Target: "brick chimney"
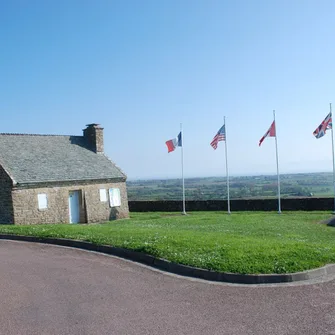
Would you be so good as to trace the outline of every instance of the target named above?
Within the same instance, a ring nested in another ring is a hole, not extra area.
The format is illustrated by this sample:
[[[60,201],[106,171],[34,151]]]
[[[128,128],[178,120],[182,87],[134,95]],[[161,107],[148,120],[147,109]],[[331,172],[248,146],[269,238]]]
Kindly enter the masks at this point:
[[[98,124],[88,124],[84,130],[83,128],[83,135],[88,145],[88,148],[96,153],[102,153],[104,152],[103,143],[103,128]]]

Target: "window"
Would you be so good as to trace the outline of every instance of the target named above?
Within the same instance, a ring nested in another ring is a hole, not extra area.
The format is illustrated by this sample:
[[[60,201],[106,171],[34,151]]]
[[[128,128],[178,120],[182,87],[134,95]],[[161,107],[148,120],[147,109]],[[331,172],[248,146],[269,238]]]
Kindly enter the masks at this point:
[[[101,189],[99,190],[100,194],[100,201],[103,202],[107,202],[107,193],[106,191],[108,190],[104,189]]]
[[[109,195],[110,203],[110,207],[114,207],[121,206],[121,201],[120,192],[119,188],[113,188],[109,189]]]
[[[38,194],[38,209],[47,209],[48,207],[47,195],[43,193],[44,194]]]

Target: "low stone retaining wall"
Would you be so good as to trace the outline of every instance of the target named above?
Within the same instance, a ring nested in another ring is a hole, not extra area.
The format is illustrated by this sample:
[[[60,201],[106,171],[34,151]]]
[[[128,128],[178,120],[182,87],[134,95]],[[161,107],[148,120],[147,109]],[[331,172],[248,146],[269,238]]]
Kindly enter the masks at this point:
[[[325,210],[334,211],[334,198],[285,198],[281,200],[281,206],[283,211],[308,211]],[[182,211],[182,201],[129,201],[129,210],[132,212],[153,212],[157,211],[168,212],[175,212]],[[277,199],[240,199],[231,201],[231,211],[277,211],[278,202]],[[186,201],[186,211],[227,211],[227,201],[221,200],[208,200],[206,201]]]

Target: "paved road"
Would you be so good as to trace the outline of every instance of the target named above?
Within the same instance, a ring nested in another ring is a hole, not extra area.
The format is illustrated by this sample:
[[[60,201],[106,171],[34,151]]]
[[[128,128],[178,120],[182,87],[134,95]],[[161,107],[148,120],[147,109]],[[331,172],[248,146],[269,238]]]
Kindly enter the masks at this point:
[[[0,335],[79,334],[117,335],[166,334],[225,334],[230,335],[259,334],[318,335],[335,334],[335,280],[319,283],[272,286],[245,286],[208,283],[167,274],[136,264],[116,258],[73,249],[46,245],[20,242],[0,241]]]

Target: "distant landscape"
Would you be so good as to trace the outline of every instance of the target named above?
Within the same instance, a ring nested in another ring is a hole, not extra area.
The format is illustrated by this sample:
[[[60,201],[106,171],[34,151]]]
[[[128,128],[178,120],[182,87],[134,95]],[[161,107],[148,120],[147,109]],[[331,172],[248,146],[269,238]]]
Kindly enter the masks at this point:
[[[280,176],[281,182],[281,195],[283,198],[294,197],[329,197],[333,196],[333,173],[302,173],[300,174],[285,174]],[[127,181],[128,197],[130,201],[161,200],[178,200],[182,198],[182,184],[181,179],[173,179],[161,180],[158,179],[154,180],[145,180]],[[259,176],[230,177],[230,195],[231,199],[252,198],[272,198],[277,196],[277,175],[263,175]],[[185,192],[186,200],[218,200],[227,198],[227,186],[225,177],[206,177],[204,178],[191,178],[185,179]]]

